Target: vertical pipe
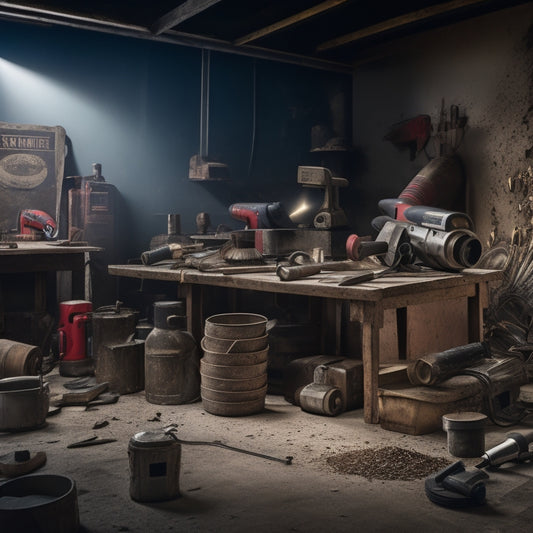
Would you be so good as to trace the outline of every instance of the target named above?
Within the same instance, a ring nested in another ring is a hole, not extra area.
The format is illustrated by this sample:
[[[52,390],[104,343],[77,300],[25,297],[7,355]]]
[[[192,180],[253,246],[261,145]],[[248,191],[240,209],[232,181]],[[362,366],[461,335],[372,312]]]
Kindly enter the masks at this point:
[[[210,50],[202,49],[201,78],[200,126],[200,146],[199,153],[200,157],[206,157],[208,154],[209,119],[209,111],[210,73]]]

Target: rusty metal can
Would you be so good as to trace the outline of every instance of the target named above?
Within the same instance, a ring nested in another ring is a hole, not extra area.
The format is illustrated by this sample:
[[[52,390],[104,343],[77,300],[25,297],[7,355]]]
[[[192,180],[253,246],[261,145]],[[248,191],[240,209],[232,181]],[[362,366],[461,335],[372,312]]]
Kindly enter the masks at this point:
[[[128,451],[130,470],[130,496],[133,500],[141,502],[160,501],[175,499],[180,495],[179,484],[181,453],[181,445],[174,439],[162,430],[138,432],[130,439]]]

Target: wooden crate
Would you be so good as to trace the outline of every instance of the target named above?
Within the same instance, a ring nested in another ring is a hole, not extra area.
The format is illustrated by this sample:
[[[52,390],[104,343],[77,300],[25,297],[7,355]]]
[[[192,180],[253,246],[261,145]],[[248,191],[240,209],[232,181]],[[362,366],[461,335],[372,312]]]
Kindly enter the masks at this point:
[[[481,384],[476,378],[468,376],[456,376],[436,386],[430,387],[417,387],[406,384],[392,385],[386,388],[379,388],[378,395],[380,424],[382,428],[411,435],[420,435],[434,432],[442,428],[442,415],[449,413],[461,411],[481,411],[483,407],[483,388]]]

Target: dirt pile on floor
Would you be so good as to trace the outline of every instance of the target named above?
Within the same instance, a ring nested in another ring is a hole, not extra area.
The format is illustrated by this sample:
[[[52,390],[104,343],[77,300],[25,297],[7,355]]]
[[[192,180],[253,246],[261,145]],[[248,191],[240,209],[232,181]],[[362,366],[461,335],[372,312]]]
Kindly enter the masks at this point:
[[[391,480],[400,480],[409,481],[424,478],[442,469],[451,463],[448,459],[440,457],[433,457],[414,451],[392,446],[372,448],[350,451],[331,456],[326,459],[327,464],[339,473],[359,475],[368,479]]]

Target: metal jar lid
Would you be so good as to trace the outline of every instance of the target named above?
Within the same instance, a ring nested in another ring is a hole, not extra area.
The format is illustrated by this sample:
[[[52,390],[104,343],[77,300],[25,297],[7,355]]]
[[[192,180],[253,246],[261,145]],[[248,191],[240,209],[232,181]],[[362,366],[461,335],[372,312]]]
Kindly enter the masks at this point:
[[[154,324],[156,328],[167,329],[180,329],[186,326],[186,312],[185,303],[182,299],[178,301],[162,301],[154,303]]]
[[[462,430],[465,431],[483,429],[487,423],[488,417],[482,413],[476,412],[459,412],[457,413],[451,413],[442,416],[443,428],[445,431],[452,430]]]
[[[155,447],[166,447],[170,446],[174,444],[179,444],[171,436],[167,434],[162,430],[154,430],[150,431],[145,431],[137,433],[130,439],[130,444],[139,447],[144,447],[148,448]]]

